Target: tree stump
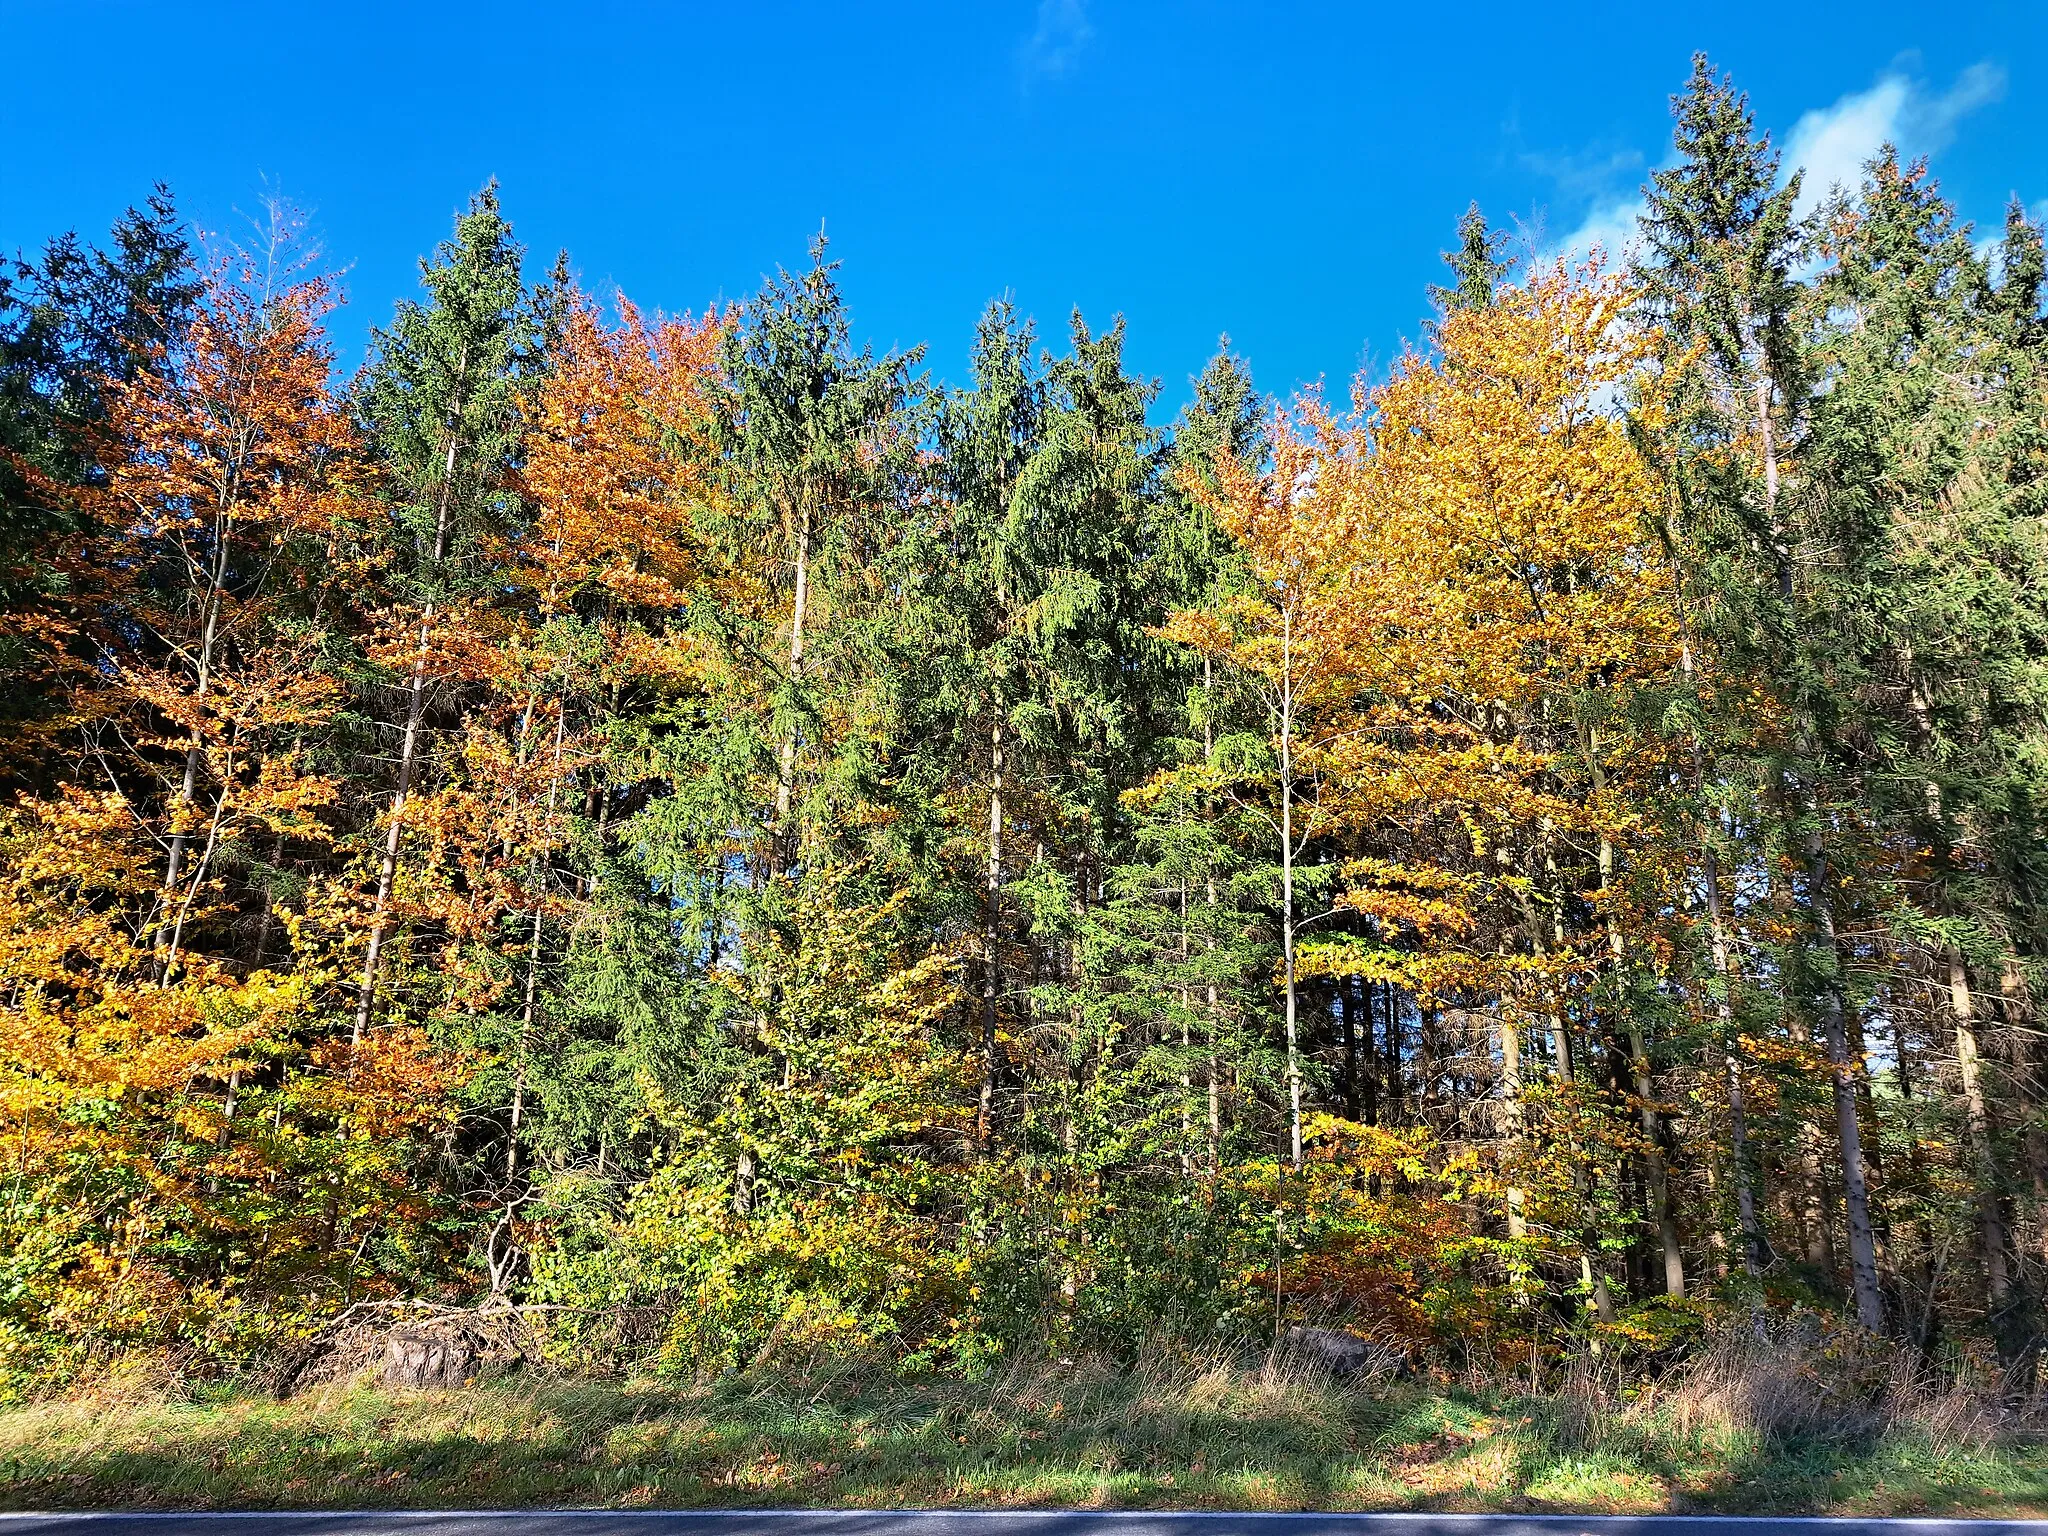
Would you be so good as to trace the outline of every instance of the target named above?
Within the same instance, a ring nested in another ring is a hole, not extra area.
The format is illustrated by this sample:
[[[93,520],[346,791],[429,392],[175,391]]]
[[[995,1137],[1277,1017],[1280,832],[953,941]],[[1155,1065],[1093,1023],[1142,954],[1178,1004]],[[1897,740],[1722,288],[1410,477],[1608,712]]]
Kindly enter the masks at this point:
[[[462,1386],[469,1377],[475,1359],[473,1350],[463,1341],[420,1333],[395,1333],[388,1338],[380,1378],[385,1387],[408,1389],[452,1388]]]

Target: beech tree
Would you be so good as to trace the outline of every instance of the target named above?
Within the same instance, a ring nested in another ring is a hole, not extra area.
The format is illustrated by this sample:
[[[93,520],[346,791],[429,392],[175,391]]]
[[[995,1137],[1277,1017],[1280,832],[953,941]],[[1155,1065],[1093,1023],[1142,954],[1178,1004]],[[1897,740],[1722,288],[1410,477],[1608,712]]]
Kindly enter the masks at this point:
[[[1986,240],[1920,166],[1887,149],[1815,212],[1736,86],[1701,58],[1674,104],[1674,157],[1650,178],[1639,259],[1531,266],[1472,208],[1419,341],[1343,397],[1270,408],[1226,341],[1171,422],[1121,319],[1051,344],[1013,300],[987,308],[958,388],[864,344],[826,248],[725,313],[670,317],[577,291],[566,257],[530,286],[495,187],[477,194],[344,391],[324,332],[340,291],[276,243],[200,273],[167,193],[125,217],[104,252],[61,238],[0,288],[0,1273],[0,1396],[71,1380],[116,1350],[170,1351],[196,1375],[273,1371],[338,1320],[421,1301],[524,1317],[551,1355],[686,1374],[835,1352],[969,1374],[1030,1351],[1126,1355],[1142,1337],[1264,1350],[1295,1324],[1352,1328],[1440,1368],[1521,1380],[1653,1370],[1723,1330],[1839,1329],[1842,1354],[2032,1390],[2048,1280],[2048,1079],[2035,1006],[2044,971],[2044,345],[2042,233],[2017,206]]]

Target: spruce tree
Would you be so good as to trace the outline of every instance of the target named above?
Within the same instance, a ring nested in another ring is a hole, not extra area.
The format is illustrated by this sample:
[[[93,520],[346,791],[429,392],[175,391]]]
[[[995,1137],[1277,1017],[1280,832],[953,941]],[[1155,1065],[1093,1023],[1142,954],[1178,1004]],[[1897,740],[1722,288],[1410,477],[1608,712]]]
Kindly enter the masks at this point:
[[[1687,596],[1703,630],[1730,664],[1769,674],[1792,716],[1790,740],[1758,743],[1786,850],[1800,861],[1808,934],[1791,959],[1830,1062],[1856,1311],[1864,1327],[1881,1328],[1884,1313],[1870,1203],[1851,1014],[1836,907],[1840,870],[1829,840],[1840,766],[1827,760],[1839,698],[1813,686],[1811,663],[1825,649],[1808,592],[1796,580],[1798,533],[1785,481],[1788,461],[1797,468],[1809,402],[1808,363],[1798,342],[1804,290],[1796,277],[1805,243],[1793,216],[1799,173],[1779,184],[1779,157],[1742,96],[1699,55],[1685,94],[1674,100],[1676,167],[1655,173],[1647,195],[1639,271],[1647,317],[1662,326],[1670,349],[1697,348],[1698,363],[1680,383],[1673,473],[1682,514],[1676,527],[1694,588]],[[1724,784],[1735,763],[1715,763],[1703,774],[1703,786]],[[1740,739],[1741,729],[1729,721],[1711,732],[1716,740]]]
[[[369,1029],[392,921],[390,905],[401,853],[405,808],[421,787],[430,709],[443,693],[435,662],[436,624],[446,624],[451,606],[490,586],[484,557],[492,537],[514,527],[519,513],[509,488],[520,441],[520,394],[542,362],[535,319],[521,275],[523,253],[501,211],[494,182],[473,196],[451,235],[420,268],[425,299],[402,301],[391,325],[372,334],[371,357],[358,384],[359,410],[383,480],[391,521],[393,609],[404,629],[410,661],[378,689],[384,707],[375,709],[379,738],[395,735],[395,774],[379,848],[368,940],[355,998],[355,1036]]]
[[[75,505],[56,488],[85,486],[100,475],[94,431],[105,419],[105,389],[169,367],[203,290],[186,228],[168,189],[159,183],[141,207],[131,207],[116,221],[105,248],[86,247],[74,233],[53,238],[33,262],[18,256],[0,276],[0,612],[61,595],[63,579],[51,557],[55,541],[88,531]],[[43,670],[51,659],[13,625],[0,638],[0,728],[40,713],[48,698]],[[14,763],[14,772],[31,772],[27,763]]]
[[[770,681],[775,788],[759,864],[762,874],[784,874],[795,866],[804,840],[807,798],[823,796],[813,808],[823,818],[840,774],[857,769],[855,741],[828,739],[826,693],[858,683],[861,669],[854,659],[855,630],[873,611],[855,591],[876,567],[875,554],[893,539],[917,437],[913,373],[922,351],[877,358],[869,346],[853,350],[850,319],[822,233],[811,243],[811,266],[799,276],[780,271],[748,305],[729,335],[719,445],[754,532],[774,554],[774,591],[788,594],[779,637],[749,641],[764,657],[773,645],[778,672]]]
[[[943,539],[917,555],[930,560],[928,606],[939,653],[928,670],[929,720],[977,785],[967,804],[980,817],[977,1012],[973,1030],[979,1080],[974,1143],[986,1153],[996,1129],[996,1097],[1003,1065],[1000,1038],[1003,1011],[1018,1006],[1008,984],[1006,959],[1016,943],[1006,887],[1018,855],[1013,845],[1026,798],[1036,794],[1046,771],[1042,742],[1025,737],[1017,720],[1033,721],[1041,697],[1028,621],[1042,590],[1042,571],[1028,559],[1014,503],[1018,486],[1039,447],[1047,404],[1045,382],[1034,357],[1035,333],[1007,301],[991,305],[978,324],[972,363],[973,388],[946,396],[937,426],[948,515]]]
[[[1459,243],[1454,250],[1444,253],[1443,260],[1454,277],[1448,285],[1430,285],[1429,295],[1440,314],[1489,307],[1494,301],[1496,289],[1513,269],[1513,264],[1506,256],[1506,233],[1492,229],[1475,200],[1460,219],[1457,228]]]
[[[2039,399],[2009,371],[2026,349],[2024,325],[2011,324],[2029,281],[2025,231],[2015,252],[2018,304],[1991,285],[1969,235],[1921,165],[1904,166],[1889,147],[1871,163],[1859,193],[1826,209],[1828,262],[1816,294],[1831,319],[1818,351],[1830,388],[1814,402],[1808,456],[1816,489],[1813,538],[1831,554],[1811,582],[1817,627],[1827,636],[1810,663],[1813,693],[1847,703],[1834,717],[1835,757],[1853,762],[1863,817],[1890,841],[1924,851],[1889,879],[1859,882],[1880,895],[1904,971],[1944,1002],[1942,1029],[1952,1043],[1989,1319],[2002,1356],[2013,1365],[2032,1347],[2031,1304],[2011,1238],[2004,1137],[1992,1090],[1988,997],[2015,973],[2028,877],[2001,879],[2014,863],[1972,851],[2039,846],[2038,782],[2025,746],[2044,726],[2043,611],[2029,589],[2038,561],[2039,507],[2014,480],[1999,425],[2035,418]]]

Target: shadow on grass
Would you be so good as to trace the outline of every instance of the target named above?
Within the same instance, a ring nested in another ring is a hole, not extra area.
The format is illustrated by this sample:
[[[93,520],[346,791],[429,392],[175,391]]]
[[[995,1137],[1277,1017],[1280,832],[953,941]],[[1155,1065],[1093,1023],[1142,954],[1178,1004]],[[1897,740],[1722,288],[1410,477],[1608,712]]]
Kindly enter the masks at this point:
[[[282,1403],[251,1397],[207,1401],[57,1402],[0,1414],[0,1507],[263,1508],[927,1506],[1258,1509],[1914,1511],[2048,1507],[2048,1456],[2037,1450],[1942,1456],[1897,1439],[1862,1446],[1735,1443],[1610,1418],[1591,1432],[1549,1401],[1483,1398],[1406,1386],[1357,1393],[1320,1380],[1216,1363],[1115,1373],[1030,1369],[985,1382],[739,1377],[704,1387],[510,1378],[462,1392],[405,1394],[339,1388]]]

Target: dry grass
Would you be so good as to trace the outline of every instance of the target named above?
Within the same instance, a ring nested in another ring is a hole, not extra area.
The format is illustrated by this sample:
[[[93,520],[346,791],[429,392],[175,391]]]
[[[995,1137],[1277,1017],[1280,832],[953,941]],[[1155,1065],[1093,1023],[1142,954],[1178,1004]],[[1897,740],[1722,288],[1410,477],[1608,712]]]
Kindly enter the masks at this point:
[[[1994,1367],[1960,1357],[1941,1370],[1903,1348],[1852,1330],[1825,1327],[1809,1317],[1729,1331],[1688,1362],[1651,1399],[1657,1416],[1690,1437],[1704,1434],[1771,1444],[1912,1439],[1940,1455],[1979,1454],[2036,1440],[2044,1427],[2043,1405],[2036,1395],[2021,1399]]]
[[[1934,1381],[1883,1351],[1814,1334],[1766,1348],[1727,1339],[1661,1384],[1624,1390],[1610,1363],[1585,1356],[1536,1396],[1417,1383],[1338,1383],[1301,1361],[1152,1350],[1129,1367],[1098,1360],[1020,1362],[983,1380],[895,1379],[873,1363],[819,1362],[696,1385],[506,1375],[461,1391],[393,1393],[333,1380],[291,1399],[184,1388],[160,1367],[107,1376],[90,1393],[0,1414],[0,1502],[12,1507],[687,1506],[728,1505],[1653,1510],[1704,1509],[1897,1513],[1940,1510],[2018,1513],[2048,1509],[2048,1455],[2033,1446],[2031,1423],[1970,1382]]]

